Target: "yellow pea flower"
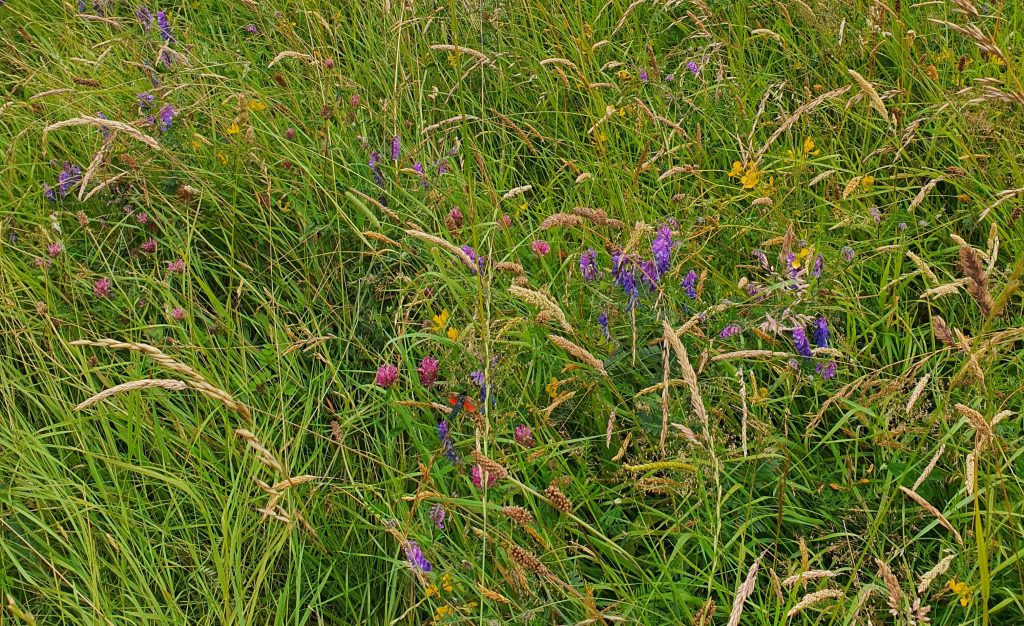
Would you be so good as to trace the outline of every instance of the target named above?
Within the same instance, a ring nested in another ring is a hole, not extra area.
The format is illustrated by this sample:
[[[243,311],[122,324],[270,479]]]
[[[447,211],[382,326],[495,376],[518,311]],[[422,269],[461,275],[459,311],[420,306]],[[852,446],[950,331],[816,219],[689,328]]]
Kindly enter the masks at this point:
[[[454,590],[451,582],[451,578],[449,574],[446,573],[442,575],[441,582],[442,588],[445,592],[450,593]]]
[[[226,130],[226,134],[231,135],[237,134],[240,132],[240,128],[237,122],[233,122]]]
[[[728,174],[729,177],[739,177],[743,175],[744,169],[743,164],[738,161],[734,161],[731,169]]]
[[[963,607],[967,607],[971,602],[973,595],[973,591],[971,587],[964,582],[958,581],[954,578],[951,578],[947,585],[950,590],[959,597],[959,602]]]
[[[552,377],[549,383],[545,388],[545,389],[549,396],[553,399],[557,396],[558,392],[558,386],[560,381],[556,377]]]
[[[761,179],[761,173],[757,168],[757,164],[750,164],[747,169],[745,174],[739,179],[744,189],[752,189],[758,185]]]
[[[816,149],[815,142],[810,138],[805,138],[803,145],[803,151],[805,155],[814,156],[818,156],[820,153],[820,149]]]
[[[227,164],[228,160],[226,154],[221,151],[217,151],[216,153],[216,157],[217,159],[222,165]]]
[[[254,101],[249,103],[248,107],[250,111],[257,112],[262,111],[266,109],[266,104],[261,101]]]
[[[424,590],[425,597],[429,598],[435,595],[439,595],[439,591],[436,585],[431,584]]]
[[[861,179],[861,184],[863,188],[868,189],[872,187],[875,182],[875,178],[871,175],[866,175]]]
[[[445,308],[441,313],[432,317],[432,325],[433,331],[439,333],[443,331],[448,324],[449,316],[449,311]]]
[[[435,612],[435,621],[443,620],[452,610],[451,606],[446,605],[442,605],[437,608]]]
[[[447,336],[450,340],[455,341],[458,339],[460,334],[458,330],[454,328],[449,328],[447,332]]]

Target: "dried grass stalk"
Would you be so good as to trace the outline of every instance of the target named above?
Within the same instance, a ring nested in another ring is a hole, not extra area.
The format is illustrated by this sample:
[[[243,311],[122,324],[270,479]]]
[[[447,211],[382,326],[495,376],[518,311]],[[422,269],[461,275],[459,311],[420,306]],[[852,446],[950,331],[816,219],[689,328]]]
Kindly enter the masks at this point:
[[[939,459],[944,452],[945,448],[945,444],[941,444],[939,448],[933,456],[929,463],[922,472],[912,487],[912,491],[916,492],[930,474],[936,465]]]
[[[965,278],[949,283],[928,289],[921,294],[921,299],[936,300],[942,297],[958,292],[960,288],[969,283],[969,279]]]
[[[267,69],[271,68],[279,62],[287,58],[296,58],[305,61],[311,65],[315,65],[319,62],[313,55],[287,50],[280,53],[268,64]]]
[[[956,556],[955,554],[950,554],[943,558],[933,567],[929,571],[922,575],[917,590],[917,594],[922,597],[936,578],[944,574],[948,569],[951,563]]]
[[[502,200],[508,200],[515,197],[523,194],[533,189],[532,185],[524,185],[522,186],[516,187],[508,191],[502,196]]]
[[[666,341],[676,354],[676,358],[681,369],[683,379],[686,383],[690,391],[692,409],[697,416],[702,426],[705,440],[710,443],[711,439],[710,424],[699,387],[696,373],[689,361],[687,353],[678,336],[665,319],[663,321],[663,328]]]
[[[743,612],[744,605],[746,601],[755,589],[757,573],[760,565],[761,557],[758,557],[751,566],[743,583],[738,586],[728,621],[726,626],[738,626]]]
[[[933,285],[939,285],[939,279],[923,259],[911,251],[907,251],[906,254],[914,264],[928,279]]]
[[[575,207],[572,211],[573,214],[578,215],[596,225],[611,227],[617,229],[623,228],[624,224],[619,220],[607,217],[606,212],[602,210],[588,207]]]
[[[627,18],[634,8],[641,4],[646,0],[634,0],[627,8],[624,12],[622,16],[614,28],[611,34],[612,37],[624,26]]]
[[[974,487],[976,479],[977,452],[971,452],[966,457],[965,480],[965,487],[969,496],[973,497],[975,491]]]
[[[903,596],[899,583],[888,564],[876,557],[875,561],[879,570],[879,574],[886,584],[890,606],[899,607]]]
[[[563,349],[579,360],[595,369],[603,376],[609,376],[604,367],[602,362],[589,352],[576,344],[565,338],[548,333],[547,337],[551,343]]]
[[[499,593],[488,588],[477,582],[476,585],[477,590],[487,599],[502,604],[510,604],[509,599]]]
[[[956,347],[956,344],[945,320],[940,316],[937,315],[932,318],[933,333],[940,342],[949,347]]]
[[[840,573],[832,570],[808,570],[788,577],[781,582],[782,587],[787,587],[823,578],[833,578],[838,576]]]
[[[444,126],[464,121],[470,121],[480,119],[476,116],[467,114],[460,114],[436,123],[424,128],[421,133],[425,135]]]
[[[283,475],[287,475],[279,461],[276,458],[265,446],[263,446],[255,434],[248,430],[239,428],[234,430],[235,434],[244,439],[252,450],[256,453],[258,460],[265,465],[273,469]]]
[[[540,229],[543,231],[558,227],[574,227],[579,226],[584,222],[580,216],[566,213],[556,213],[546,218],[540,225]]]
[[[154,139],[143,133],[136,128],[126,123],[115,120],[109,120],[88,116],[80,116],[52,124],[43,129],[42,141],[45,149],[46,141],[49,132],[72,126],[87,125],[93,126],[98,128],[102,127],[123,132],[129,136],[145,144],[151,148],[158,151],[162,150],[160,144]]]
[[[994,302],[987,288],[988,278],[981,261],[978,251],[971,247],[965,246],[960,248],[959,255],[959,262],[961,270],[968,280],[967,289],[978,305],[984,315],[989,316],[994,306]]]
[[[440,246],[458,258],[469,268],[477,271],[477,267],[466,253],[459,247],[439,237],[414,229],[406,229],[406,234],[415,238]]]
[[[908,208],[908,211],[912,212],[923,202],[926,197],[942,179],[941,177],[931,180],[921,188],[919,192],[911,202]]]
[[[801,106],[775,130],[768,140],[758,151],[754,157],[753,161],[759,162],[763,156],[771,146],[778,138],[792,127],[801,117],[814,109],[826,101],[840,96],[844,94],[851,88],[848,84],[837,89],[824,93]]]
[[[493,61],[486,55],[476,50],[462,46],[443,44],[435,44],[430,46],[430,50],[438,51],[453,52],[467,55],[486,65],[493,65]]]
[[[500,262],[495,265],[495,269],[508,272],[517,275],[523,275],[525,271],[523,266],[521,264],[514,262]]]
[[[181,391],[189,388],[188,384],[182,381],[173,379],[144,379],[120,384],[104,390],[92,396],[75,407],[75,411],[81,411],[102,401],[109,397],[125,392],[141,389],[154,388],[159,388],[172,391]]]
[[[564,313],[561,308],[557,303],[544,293],[515,285],[509,287],[509,292],[518,300],[536,306],[544,312],[551,316],[566,332],[573,333],[574,329],[569,323]]]
[[[828,599],[837,599],[843,597],[843,592],[838,589],[826,589],[819,591],[806,594],[786,615],[787,618],[792,618],[807,608],[813,605]]]
[[[934,516],[939,523],[952,533],[959,544],[963,546],[963,540],[960,534],[951,524],[945,516],[916,492],[906,488],[901,485],[899,487],[901,491]]]
[[[922,377],[917,383],[911,393],[905,408],[905,413],[909,415],[912,411],[918,400],[923,393],[931,376],[930,373]]]

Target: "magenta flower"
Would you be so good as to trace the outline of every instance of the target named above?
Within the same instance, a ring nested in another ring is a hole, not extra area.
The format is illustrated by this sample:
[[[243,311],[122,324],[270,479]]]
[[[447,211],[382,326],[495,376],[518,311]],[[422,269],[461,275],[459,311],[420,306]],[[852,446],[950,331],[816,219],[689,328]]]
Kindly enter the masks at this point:
[[[687,69],[695,76],[699,73],[699,68],[695,62],[691,60],[686,65]]]
[[[546,256],[550,251],[549,245],[546,241],[542,240],[535,240],[531,245],[531,251],[536,255],[540,257]]]
[[[360,100],[358,93],[353,93],[350,97],[350,104],[353,109],[358,108]]]
[[[517,443],[525,447],[533,447],[535,443],[531,427],[524,423],[519,423],[514,430],[514,437]]]
[[[180,307],[175,307],[171,312],[171,316],[174,320],[179,321],[183,321],[186,317],[186,313],[184,309]]]
[[[157,245],[156,240],[150,239],[140,245],[140,251],[143,253],[150,254],[156,251]]]
[[[483,489],[483,480],[484,470],[478,465],[473,465],[471,472],[471,478],[474,486],[479,489]],[[497,481],[497,477],[492,474],[488,473],[487,486],[490,487],[494,485]]]
[[[398,368],[391,364],[382,364],[378,369],[376,375],[375,383],[382,388],[386,389],[393,385],[397,381],[398,375]]]
[[[104,277],[98,280],[94,283],[93,292],[96,297],[102,299],[109,297],[112,289],[112,284],[109,278]]]
[[[391,159],[395,161],[399,160],[400,156],[400,139],[397,135],[391,139]]]
[[[501,219],[503,227],[506,228],[506,229],[510,227],[511,223],[511,219],[509,215],[507,214],[503,214]]]
[[[417,370],[421,384],[429,388],[435,384],[438,371],[438,360],[430,356],[425,356],[422,360]]]
[[[159,110],[158,115],[158,125],[161,132],[166,132],[169,130],[176,115],[174,108],[169,103]]]
[[[462,214],[458,207],[453,207],[449,213],[446,221],[452,230],[456,230],[462,227],[464,223],[464,219]]]
[[[180,258],[173,261],[167,263],[167,268],[169,272],[181,274],[185,271],[185,263],[183,259]]]
[[[139,224],[144,225],[149,224],[149,217],[147,213],[143,212],[136,213],[136,219]]]
[[[61,254],[63,247],[59,242],[53,242],[48,245],[47,249],[48,253],[51,258],[55,258]]]

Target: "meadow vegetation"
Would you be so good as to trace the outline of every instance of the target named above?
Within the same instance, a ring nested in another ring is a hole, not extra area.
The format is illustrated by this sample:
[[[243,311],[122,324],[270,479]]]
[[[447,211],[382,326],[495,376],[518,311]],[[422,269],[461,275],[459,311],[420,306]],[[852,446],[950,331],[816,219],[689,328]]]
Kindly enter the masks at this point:
[[[227,1],[166,2],[0,0],[0,624],[383,624],[1024,625],[1024,437],[1021,432],[1024,250],[1024,6],[1012,0],[619,0],[602,3],[531,0]]]

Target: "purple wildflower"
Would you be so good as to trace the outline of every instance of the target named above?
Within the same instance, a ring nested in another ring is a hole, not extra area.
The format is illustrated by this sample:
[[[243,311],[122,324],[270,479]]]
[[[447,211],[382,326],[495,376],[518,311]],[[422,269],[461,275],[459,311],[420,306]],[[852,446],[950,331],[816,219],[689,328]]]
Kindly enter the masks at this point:
[[[62,171],[58,174],[57,185],[58,192],[62,198],[66,197],[71,187],[81,181],[81,172],[80,168],[68,162],[64,162]]]
[[[458,464],[459,458],[454,448],[451,438],[450,429],[447,421],[443,421],[438,424],[438,437],[442,445],[444,456],[453,464]]]
[[[794,359],[788,359],[787,364],[791,369],[795,370],[799,370],[800,365],[798,361]]]
[[[484,260],[482,256],[478,256],[473,248],[468,245],[464,245],[460,248],[466,253],[470,260],[476,267],[472,270],[474,274],[479,270],[483,268]]]
[[[612,337],[610,333],[608,317],[607,312],[603,311],[599,317],[598,321],[600,326],[602,330],[602,333],[606,340],[610,343],[612,342]]]
[[[447,173],[448,169],[447,159],[443,159],[437,162],[436,169],[436,173],[439,175],[443,175]]]
[[[841,251],[841,255],[844,261],[848,263],[852,261],[855,257],[855,253],[853,249],[848,246],[844,246]]]
[[[183,259],[179,258],[167,263],[167,270],[172,273],[176,273],[180,274],[185,271],[185,263]]]
[[[599,272],[596,260],[597,255],[595,249],[591,248],[584,252],[581,256],[579,267],[582,275],[587,282],[591,282],[595,280],[599,277]]]
[[[58,242],[53,242],[48,245],[47,250],[48,253],[51,258],[55,258],[60,255],[63,250],[63,246]]]
[[[369,159],[369,166],[372,172],[377,185],[383,187],[384,181],[383,175],[379,165],[382,155],[377,151],[371,151]]]
[[[140,6],[135,10],[135,15],[140,23],[144,32],[147,32],[152,27],[153,21],[153,15],[147,6]]]
[[[184,309],[180,307],[175,307],[170,313],[172,318],[177,321],[183,321],[186,317],[186,313]]]
[[[816,346],[820,348],[825,348],[829,346],[829,339],[830,337],[827,320],[822,316],[817,319],[814,323],[813,336],[813,340]]]
[[[906,231],[908,228],[908,226],[906,222],[902,222],[898,223],[897,227],[900,232]]]
[[[533,447],[535,444],[535,440],[530,426],[524,423],[519,423],[514,429],[514,437],[517,443],[525,447]]]
[[[869,213],[875,222],[876,224],[880,224],[882,217],[881,211],[877,207],[873,206],[869,208]]]
[[[819,363],[817,367],[817,371],[822,377],[822,378],[827,380],[832,378],[835,376],[837,368],[837,363],[833,360],[826,363]]]
[[[174,108],[169,103],[160,109],[158,113],[158,126],[161,132],[167,132],[169,129],[176,115]]]
[[[674,73],[670,73],[664,77],[665,82],[673,82],[675,78],[675,77]]]
[[[653,241],[651,246],[658,273],[659,275],[667,272],[670,266],[670,258],[672,242],[671,239],[671,230],[667,227],[663,226],[658,229],[657,235]]]
[[[435,384],[438,371],[438,360],[430,356],[425,356],[422,360],[417,370],[421,384],[429,388]]]
[[[174,57],[168,48],[163,47],[159,50],[157,61],[166,68],[169,68],[173,65]],[[155,77],[155,73],[150,76],[152,76],[151,81],[154,87],[158,86],[159,82]]]
[[[544,257],[548,254],[550,250],[550,246],[546,241],[542,240],[535,240],[531,245],[531,251],[536,255],[540,257]]]
[[[631,266],[633,262],[618,251],[612,254],[613,270],[613,275],[617,283],[622,287],[629,299],[628,308],[632,309],[639,295],[634,270]]]
[[[149,109],[152,105],[155,99],[154,95],[148,91],[137,94],[137,99],[140,113],[145,110]]]
[[[43,191],[44,197],[51,201],[55,201],[56,199],[55,193],[53,188],[48,184],[44,182],[41,182],[41,186]]]
[[[34,263],[36,267],[45,270],[49,269],[52,265],[52,260],[48,258],[38,257],[34,259]]]
[[[641,276],[641,280],[648,289],[652,291],[656,289],[657,282],[659,277],[659,273],[654,260],[648,260],[640,263]]]
[[[406,555],[411,567],[415,570],[426,573],[432,571],[432,565],[424,556],[418,543],[413,540],[408,540],[404,547]]]
[[[453,207],[450,211],[445,222],[454,230],[456,230],[462,227],[464,223],[464,219],[462,214],[458,207]]]
[[[430,508],[430,518],[434,523],[437,529],[444,530],[444,523],[446,516],[446,512],[442,505],[436,504]]]
[[[394,136],[391,141],[391,159],[395,161],[399,160],[400,154],[400,136]]]
[[[471,478],[474,486],[479,489],[483,489],[483,480],[484,470],[478,465],[473,465],[471,472]],[[494,485],[497,481],[497,477],[489,472],[487,474],[487,486],[490,487]]]
[[[764,270],[769,271],[771,270],[771,266],[766,254],[762,250],[758,249],[751,250],[751,257],[758,262],[759,266]]]
[[[699,68],[695,62],[691,60],[687,62],[686,66],[689,71],[695,76],[699,73]]]
[[[469,375],[470,379],[478,386],[483,386],[486,380],[484,371],[480,370],[473,370]]]
[[[149,215],[145,212],[139,212],[135,215],[137,222],[141,225],[145,225],[149,223]]]
[[[697,275],[694,270],[690,270],[684,278],[682,282],[682,286],[687,296],[691,299],[697,299],[696,285]]]
[[[157,244],[155,240],[149,239],[141,244],[139,250],[143,253],[147,254],[151,254],[155,252],[157,248]]]
[[[376,373],[375,384],[385,389],[386,389],[393,385],[397,380],[399,372],[397,366],[386,363],[380,366]]]
[[[649,79],[648,74],[646,70],[641,70],[639,74],[641,82],[647,83]]]
[[[250,23],[245,26],[245,31],[249,34],[254,35],[258,34],[258,29],[257,27],[254,23]]]
[[[816,279],[820,278],[824,268],[824,259],[822,255],[818,254],[816,256],[812,266],[811,275]]]
[[[109,138],[111,132],[109,127],[103,125],[99,125],[98,129],[103,137],[104,139]],[[101,112],[97,112],[96,115],[97,118],[105,120],[109,120],[108,116]]]
[[[742,332],[741,327],[737,324],[733,323],[726,326],[719,332],[718,336],[723,339],[727,339],[733,336]]]
[[[112,288],[111,280],[105,277],[98,280],[94,283],[93,292],[96,297],[102,299],[106,299],[110,295]]]
[[[172,43],[175,41],[171,31],[168,17],[165,11],[159,10],[156,15],[156,19],[159,29],[161,37],[165,42]]]
[[[797,353],[806,359],[812,356],[810,345],[806,336],[805,329],[802,327],[794,327],[792,331],[794,343],[794,347]]]

